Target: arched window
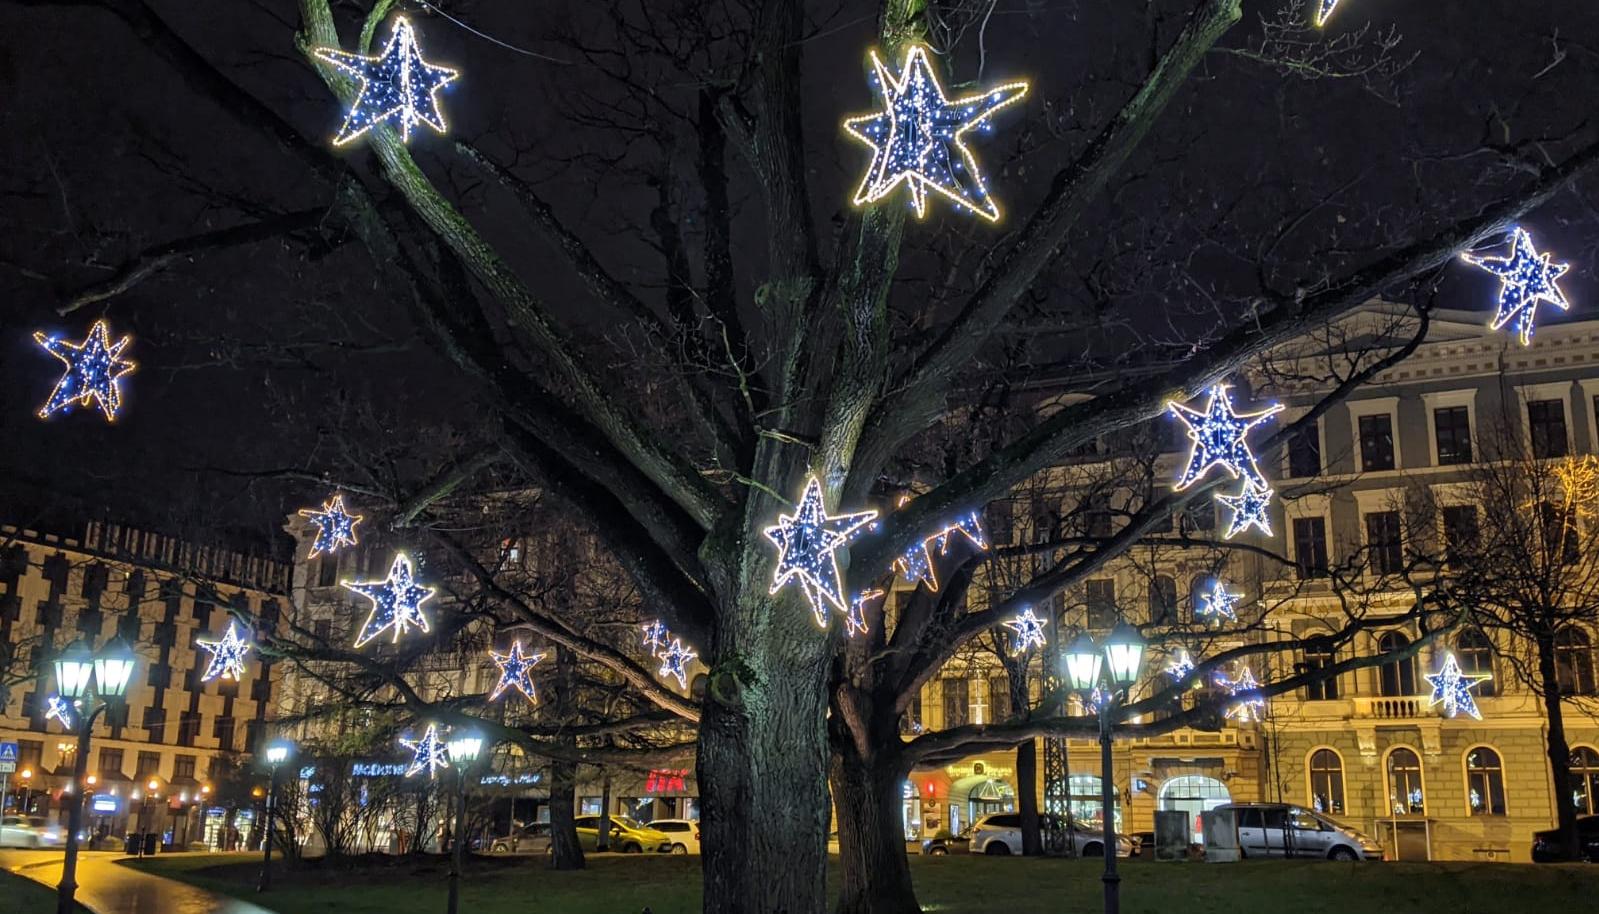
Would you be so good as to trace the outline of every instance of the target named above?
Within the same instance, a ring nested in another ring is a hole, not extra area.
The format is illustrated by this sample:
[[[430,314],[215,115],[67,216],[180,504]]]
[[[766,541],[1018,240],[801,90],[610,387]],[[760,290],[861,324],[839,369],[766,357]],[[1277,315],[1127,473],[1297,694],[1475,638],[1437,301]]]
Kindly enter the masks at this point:
[[[1165,575],[1158,575],[1153,578],[1149,591],[1149,621],[1155,625],[1171,625],[1178,623],[1176,585],[1174,579]]]
[[[1505,814],[1504,782],[1502,764],[1498,753],[1487,747],[1476,747],[1467,751],[1465,758],[1466,774],[1466,790],[1469,814],[1475,816]]]
[[[1401,747],[1393,750],[1389,755],[1387,765],[1390,807],[1393,815],[1423,815],[1425,810],[1421,764],[1418,755],[1409,748]]]
[[[1309,762],[1310,800],[1315,811],[1330,815],[1341,815],[1345,813],[1343,765],[1341,757],[1333,749],[1321,748],[1312,753]]]
[[[1590,695],[1595,693],[1595,677],[1592,645],[1587,633],[1574,626],[1567,626],[1555,635],[1555,650],[1558,682],[1561,693],[1569,695]]]
[[[1490,678],[1482,680],[1473,692],[1479,696],[1490,696],[1496,694],[1496,687],[1493,677],[1493,665],[1491,644],[1482,631],[1474,628],[1467,628],[1460,633],[1456,640],[1456,657],[1462,671],[1469,674],[1487,674]]]
[[[1579,815],[1599,813],[1599,751],[1587,746],[1579,746],[1572,751],[1570,772],[1572,795],[1572,801]]]
[[[1379,694],[1384,697],[1407,697],[1417,695],[1415,663],[1414,657],[1408,657],[1383,664],[1379,669]],[[1383,634],[1379,640],[1378,646],[1379,652],[1385,654],[1401,650],[1409,646],[1410,640],[1400,631],[1390,631]]]

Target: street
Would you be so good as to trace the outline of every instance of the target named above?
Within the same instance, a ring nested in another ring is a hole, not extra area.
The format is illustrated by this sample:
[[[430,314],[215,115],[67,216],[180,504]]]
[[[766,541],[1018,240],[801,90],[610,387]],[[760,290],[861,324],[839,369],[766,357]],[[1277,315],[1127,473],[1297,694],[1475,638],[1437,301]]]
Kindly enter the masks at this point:
[[[77,899],[97,914],[272,914],[270,909],[210,893],[191,886],[143,873],[115,862],[123,856],[117,852],[80,852],[77,880],[79,884]],[[60,879],[62,853],[58,850],[0,850],[0,868],[52,886]]]

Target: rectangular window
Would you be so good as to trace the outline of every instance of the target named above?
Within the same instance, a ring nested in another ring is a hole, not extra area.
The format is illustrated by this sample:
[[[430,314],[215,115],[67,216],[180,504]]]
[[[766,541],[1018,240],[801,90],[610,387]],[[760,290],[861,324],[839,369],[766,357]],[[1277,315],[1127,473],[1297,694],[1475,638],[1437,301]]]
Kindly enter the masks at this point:
[[[1395,511],[1367,513],[1365,519],[1370,567],[1374,573],[1385,575],[1400,573],[1402,567],[1402,544],[1399,513]]]
[[[165,709],[153,707],[146,707],[143,712],[142,726],[147,732],[149,742],[158,744],[164,742],[164,733],[166,714]]]
[[[1330,649],[1318,647],[1306,647],[1301,672],[1306,673],[1314,673],[1332,666],[1334,662],[1334,654]],[[1340,694],[1338,679],[1334,677],[1308,682],[1305,688],[1305,699],[1310,700],[1337,700]]]
[[[196,757],[192,755],[177,755],[174,761],[174,779],[195,779]]]
[[[1087,626],[1093,629],[1108,629],[1114,626],[1118,617],[1114,592],[1114,581],[1110,578],[1085,581],[1085,600],[1087,607]]]
[[[1160,575],[1153,579],[1149,593],[1149,619],[1153,625],[1172,625],[1178,622],[1177,611],[1178,606],[1175,580],[1168,576]]]
[[[1563,400],[1553,399],[1527,402],[1528,427],[1533,457],[1538,459],[1563,457],[1568,455],[1568,441]]]
[[[1475,552],[1479,536],[1477,507],[1470,505],[1453,505],[1442,508],[1442,516],[1446,562],[1450,568],[1457,569]]]
[[[993,722],[990,716],[990,695],[988,682],[978,678],[967,690],[970,702],[969,713],[969,721],[974,724],[987,724]]]
[[[1212,499],[1207,498],[1189,503],[1184,509],[1180,532],[1187,534],[1198,532],[1208,532],[1214,530],[1216,523],[1215,503]]]
[[[1434,424],[1437,446],[1438,465],[1454,465],[1467,464],[1472,461],[1472,448],[1468,407],[1464,406],[1454,406],[1434,409]]]
[[[177,744],[183,746],[193,746],[198,738],[201,724],[201,713],[184,711],[180,713],[179,729]]]
[[[1289,476],[1295,478],[1306,478],[1318,476],[1322,470],[1322,457],[1318,420],[1300,428],[1290,435],[1287,445],[1289,469]]]
[[[338,555],[325,554],[318,558],[317,581],[317,587],[336,587],[338,575]]]
[[[231,717],[218,716],[214,721],[213,732],[213,737],[218,740],[219,748],[225,751],[233,749],[233,745],[235,729],[235,720]]]
[[[135,779],[141,781],[148,777],[158,776],[161,757],[160,752],[152,752],[140,751],[137,757],[137,768]]]
[[[996,722],[1002,722],[1008,719],[1013,713],[1011,698],[1009,677],[1005,675],[996,675],[987,680],[989,688],[992,720]]]
[[[314,637],[320,642],[325,643],[331,638],[331,620],[325,619],[313,620],[312,628]]]
[[[1299,577],[1303,579],[1328,577],[1328,557],[1325,519],[1320,516],[1293,519],[1293,539],[1296,565]]]
[[[99,755],[99,764],[98,769],[103,780],[108,774],[122,774],[123,750],[118,748],[101,748]]]
[[[959,678],[942,679],[943,727],[948,728],[964,725],[967,721],[969,685],[967,680]]]
[[[1544,501],[1539,507],[1543,546],[1546,555],[1552,562],[1558,553],[1558,562],[1567,565],[1576,565],[1579,559],[1579,532],[1574,508],[1568,511]]]
[[[1387,414],[1360,416],[1358,424],[1362,471],[1391,470],[1395,468],[1395,458],[1392,417]]]

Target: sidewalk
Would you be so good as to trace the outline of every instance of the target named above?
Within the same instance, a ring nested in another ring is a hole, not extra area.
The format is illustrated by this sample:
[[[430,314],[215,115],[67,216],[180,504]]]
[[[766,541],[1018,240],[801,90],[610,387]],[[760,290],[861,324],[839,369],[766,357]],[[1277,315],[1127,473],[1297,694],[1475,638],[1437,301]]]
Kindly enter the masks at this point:
[[[123,855],[110,852],[80,852],[77,874],[77,900],[97,914],[275,914],[270,909],[212,893],[192,886],[148,874],[116,862]],[[52,887],[56,886],[61,876],[62,854],[60,850],[0,850],[0,868]]]

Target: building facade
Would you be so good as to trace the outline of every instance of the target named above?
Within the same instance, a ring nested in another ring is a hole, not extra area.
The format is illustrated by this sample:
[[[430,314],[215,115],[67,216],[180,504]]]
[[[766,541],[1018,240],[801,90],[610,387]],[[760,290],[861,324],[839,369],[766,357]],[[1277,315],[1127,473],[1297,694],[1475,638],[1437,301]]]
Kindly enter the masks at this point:
[[[10,683],[0,713],[0,742],[16,742],[21,750],[16,771],[7,776],[7,811],[65,824],[76,746],[74,736],[48,714],[54,687],[51,661],[56,651],[80,640],[96,649],[119,635],[133,647],[138,660],[124,702],[96,721],[88,764],[85,821],[91,834],[118,841],[129,832],[157,832],[172,846],[228,844],[227,828],[247,831],[254,814],[247,799],[233,815],[219,804],[237,805],[240,798],[219,796],[222,771],[249,770],[249,758],[269,719],[280,671],[253,654],[248,655],[242,683],[219,678],[201,682],[211,656],[195,642],[222,638],[236,611],[271,631],[287,609],[288,563],[108,523],[90,523],[74,538],[0,525],[0,641],[12,649],[0,683]]]

